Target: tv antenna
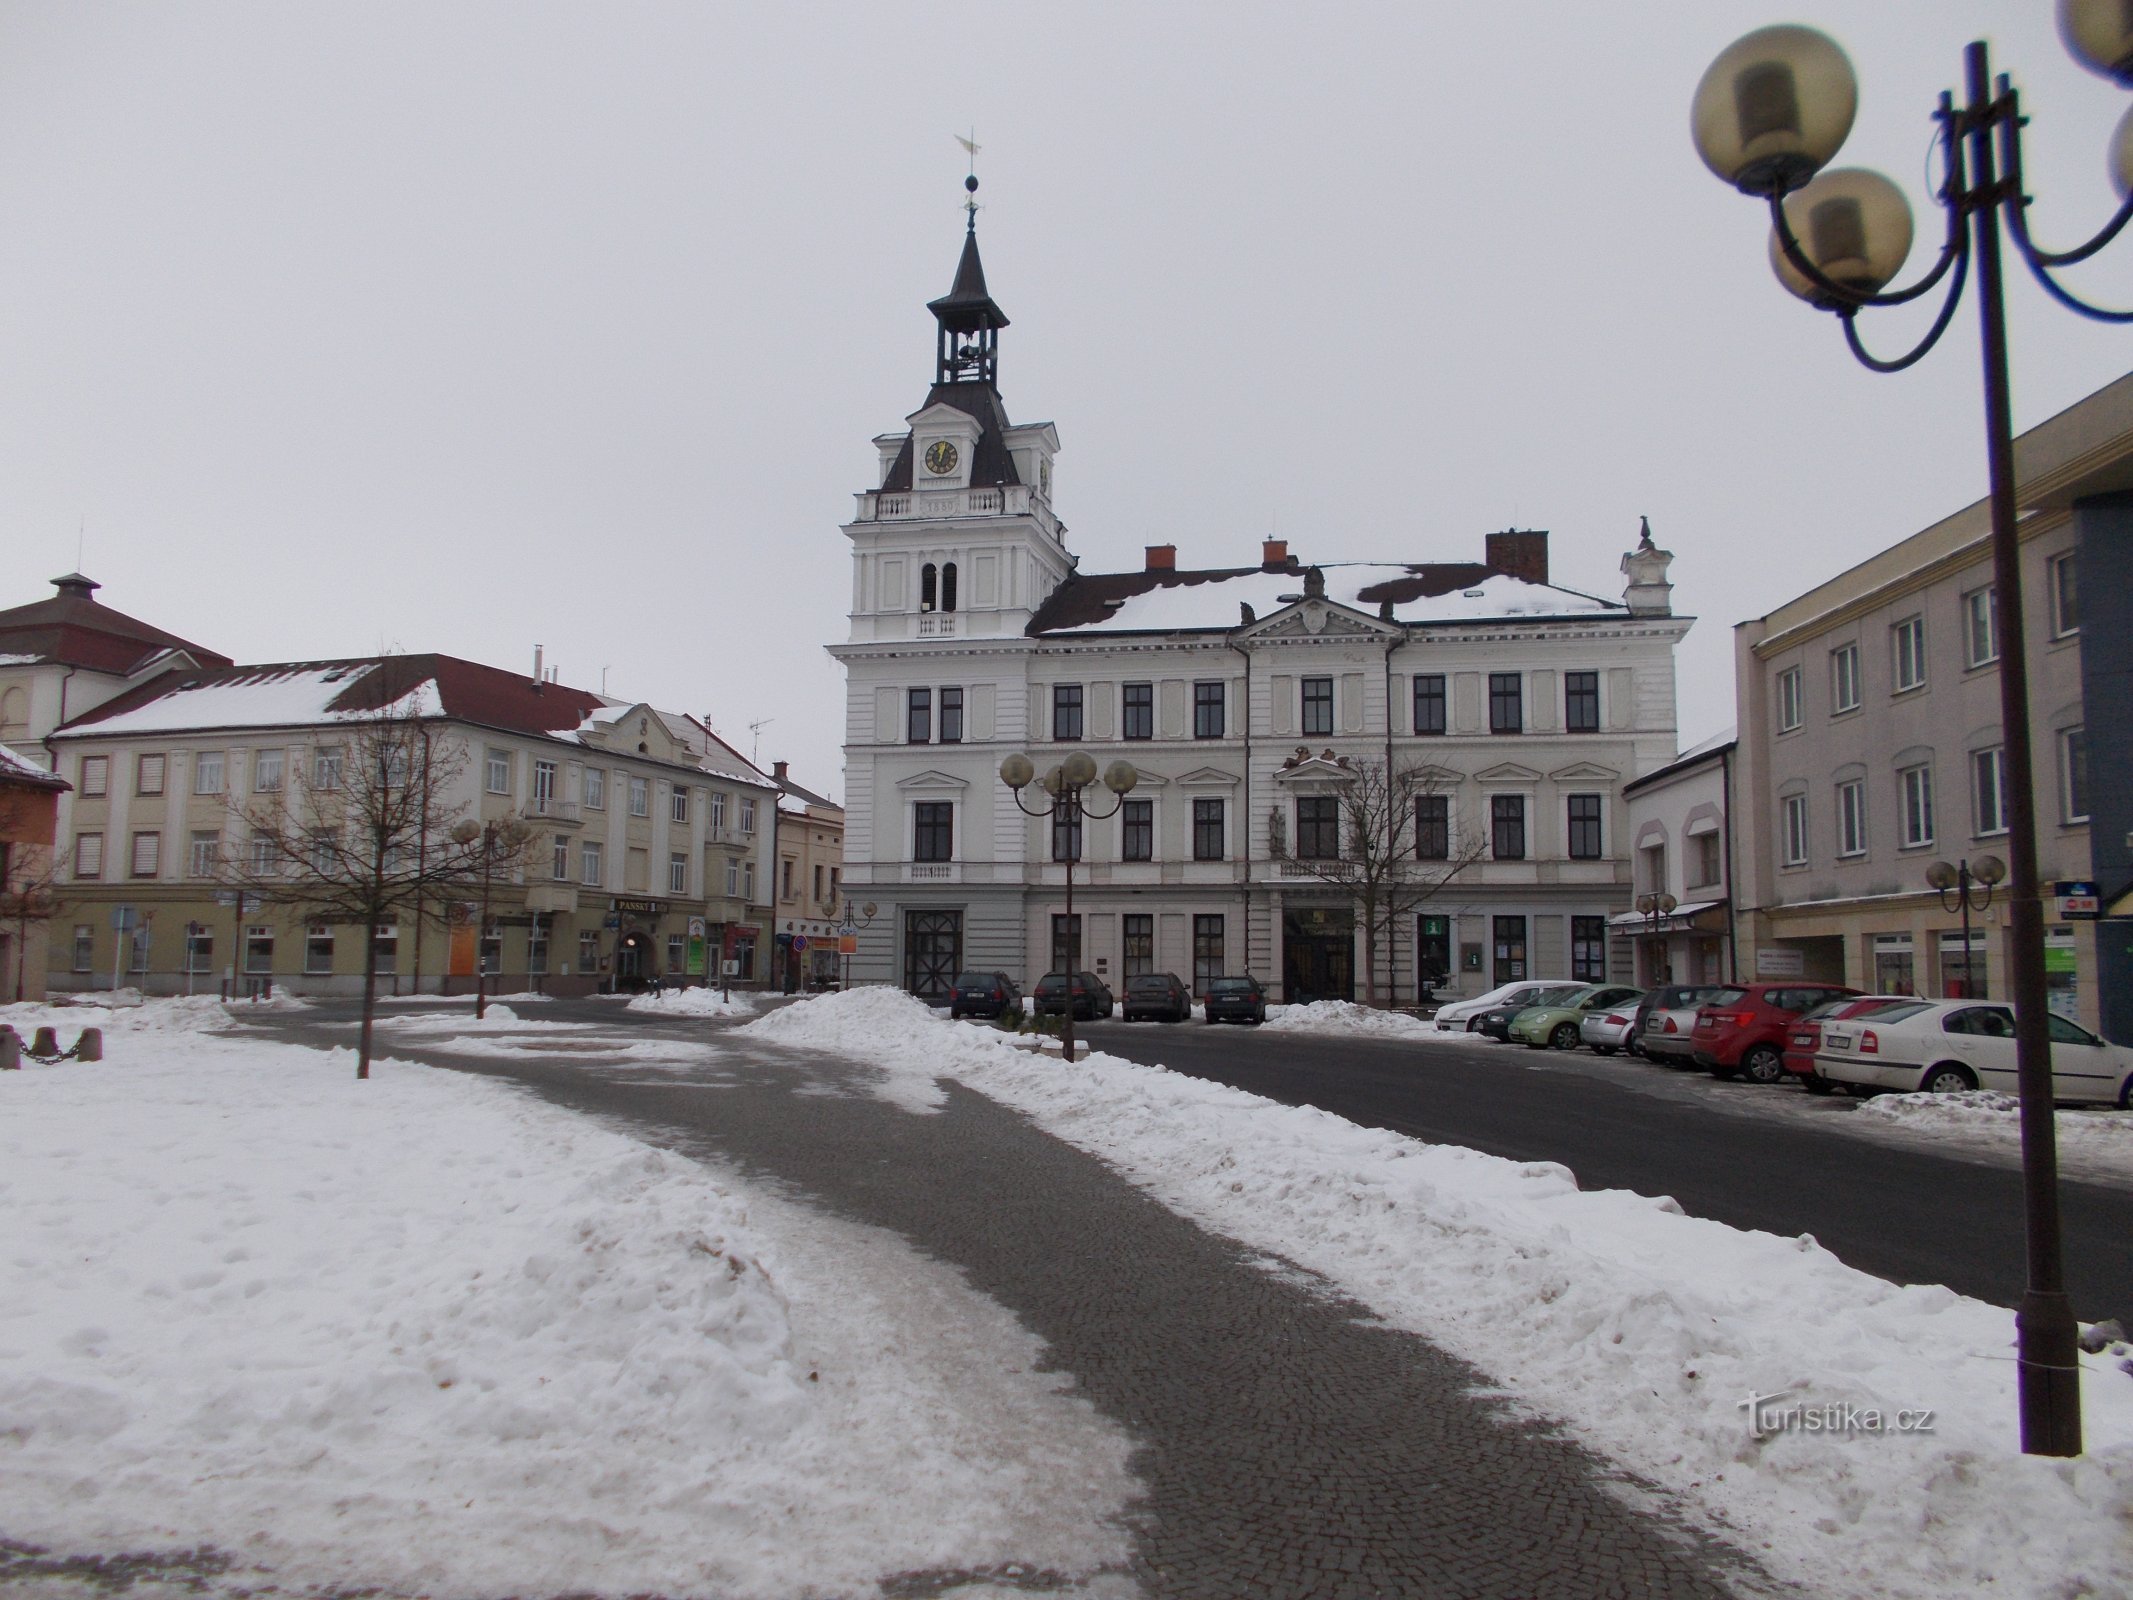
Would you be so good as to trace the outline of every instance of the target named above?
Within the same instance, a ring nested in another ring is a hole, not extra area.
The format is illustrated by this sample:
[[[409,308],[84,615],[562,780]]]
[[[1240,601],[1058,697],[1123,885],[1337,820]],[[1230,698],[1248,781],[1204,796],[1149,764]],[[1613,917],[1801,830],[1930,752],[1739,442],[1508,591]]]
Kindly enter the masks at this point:
[[[758,758],[760,741],[760,730],[776,720],[773,718],[764,718],[747,724],[752,735],[750,764],[759,766]]]

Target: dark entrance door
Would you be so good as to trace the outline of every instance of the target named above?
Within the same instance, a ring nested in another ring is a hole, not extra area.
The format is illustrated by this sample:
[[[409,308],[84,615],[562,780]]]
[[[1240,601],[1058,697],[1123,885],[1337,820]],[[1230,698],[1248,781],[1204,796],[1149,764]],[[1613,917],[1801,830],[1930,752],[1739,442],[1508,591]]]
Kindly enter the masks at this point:
[[[638,989],[642,987],[650,971],[650,938],[640,930],[624,933],[619,940],[616,959],[616,988]]]
[[[1284,912],[1284,997],[1294,1004],[1319,1000],[1349,1000],[1354,998],[1354,947],[1352,910],[1341,908]]]
[[[961,961],[961,911],[912,909],[905,912],[904,940],[905,952],[904,988],[922,1000],[946,1002]]]

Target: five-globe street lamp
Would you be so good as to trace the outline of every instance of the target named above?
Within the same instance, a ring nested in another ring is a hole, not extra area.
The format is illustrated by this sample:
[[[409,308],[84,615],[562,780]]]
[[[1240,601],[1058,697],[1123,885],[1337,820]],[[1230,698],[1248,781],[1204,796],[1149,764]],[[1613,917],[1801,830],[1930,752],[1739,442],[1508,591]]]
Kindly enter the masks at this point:
[[[1073,907],[1074,864],[1080,853],[1082,819],[1102,819],[1118,814],[1126,796],[1139,782],[1138,771],[1126,760],[1113,761],[1102,773],[1103,786],[1114,796],[1110,811],[1088,811],[1082,795],[1098,778],[1096,763],[1086,752],[1074,751],[1039,777],[1028,755],[1017,753],[1006,757],[999,769],[1000,780],[1011,790],[1018,809],[1033,817],[1053,819],[1055,829],[1065,823],[1066,853],[1061,857],[1065,870],[1065,912],[1068,950],[1062,1036],[1063,1056],[1069,1063],[1075,1059],[1074,1006],[1074,963],[1081,953]],[[1046,804],[1033,808],[1022,797],[1033,781],[1051,797]]]
[[[2023,181],[2020,101],[2007,76],[1993,80],[1984,41],[1967,46],[1964,103],[1943,92],[1936,113],[1943,232],[1936,263],[1915,285],[1888,292],[1910,249],[1911,209],[1894,183],[1863,169],[1824,170],[1849,133],[1857,102],[1857,84],[1842,48],[1812,29],[1787,25],[1757,30],[1721,52],[1696,88],[1691,129],[1700,155],[1719,177],[1769,206],[1772,262],[1787,289],[1840,318],[1848,346],[1874,372],[1901,372],[1922,358],[1947,330],[1973,271],[1979,292],[1993,568],[2000,629],[2000,686],[2011,860],[2008,882],[2010,972],[2020,1088],[2028,1280],[2017,1314],[2022,1447],[2029,1454],[2080,1454],[2078,1330],[2063,1283],[2040,888],[2036,857],[2035,815],[2001,256],[2002,231],[2048,295],[2071,310],[2111,324],[2133,322],[2133,312],[2097,308],[2070,292],[2053,274],[2102,250],[2133,218],[2133,110],[2113,133],[2110,169],[2124,199],[2113,217],[2088,241],[2070,250],[2045,251],[2030,238]],[[2118,0],[2059,0],[2061,34],[2077,60],[2133,90],[2133,10]],[[1863,345],[1857,326],[1860,310],[1919,300],[1945,282],[1946,297],[1921,342],[1900,357],[1878,358]]]
[[[1677,909],[1678,901],[1670,893],[1655,892],[1638,895],[1635,902],[1636,909],[1648,919],[1650,936],[1654,942],[1650,948],[1654,983],[1661,983],[1671,980],[1671,968],[1665,946],[1658,943],[1664,920]]]
[[[1953,865],[1937,860],[1926,871],[1927,882],[1938,894],[1945,910],[1952,914],[1960,911],[1964,957],[1963,982],[1964,998],[1977,998],[1970,914],[1987,910],[1992,902],[1994,887],[2006,879],[2006,865],[1997,857],[1986,855],[1973,864],[1966,858]]]

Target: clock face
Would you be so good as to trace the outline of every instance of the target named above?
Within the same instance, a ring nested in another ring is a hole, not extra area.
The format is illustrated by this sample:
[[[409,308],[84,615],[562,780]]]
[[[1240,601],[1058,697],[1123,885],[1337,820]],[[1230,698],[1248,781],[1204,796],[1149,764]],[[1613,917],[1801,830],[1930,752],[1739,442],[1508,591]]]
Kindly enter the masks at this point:
[[[954,471],[959,461],[959,453],[955,444],[947,440],[936,440],[925,449],[923,460],[926,468],[932,475],[946,475]]]

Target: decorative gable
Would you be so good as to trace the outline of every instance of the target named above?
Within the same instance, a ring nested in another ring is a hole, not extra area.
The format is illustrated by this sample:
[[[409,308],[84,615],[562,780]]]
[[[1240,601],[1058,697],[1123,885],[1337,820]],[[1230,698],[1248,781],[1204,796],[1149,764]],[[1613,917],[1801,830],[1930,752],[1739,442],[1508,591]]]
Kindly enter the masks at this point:
[[[964,779],[937,769],[929,769],[897,781],[897,789],[905,791],[963,791],[969,788],[968,782]]]
[[[1486,783],[1531,783],[1539,781],[1543,776],[1540,772],[1513,762],[1504,762],[1475,774],[1477,780]]]
[[[1547,776],[1556,782],[1575,781],[1612,784],[1620,781],[1620,771],[1590,762],[1580,761],[1551,772]]]
[[[1302,600],[1238,630],[1236,637],[1245,642],[1320,639],[1377,639],[1401,636],[1401,627],[1334,602],[1315,597]]]

